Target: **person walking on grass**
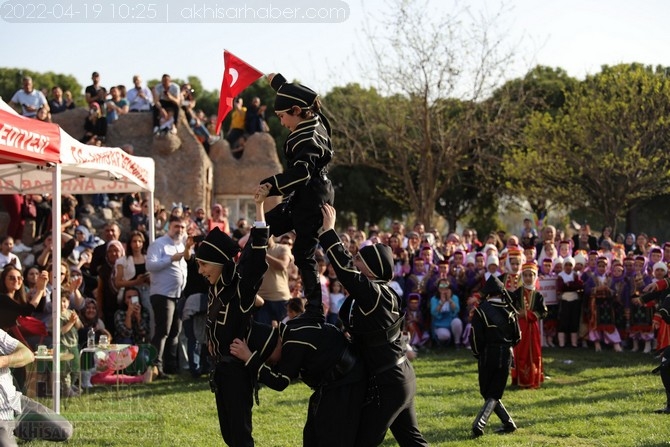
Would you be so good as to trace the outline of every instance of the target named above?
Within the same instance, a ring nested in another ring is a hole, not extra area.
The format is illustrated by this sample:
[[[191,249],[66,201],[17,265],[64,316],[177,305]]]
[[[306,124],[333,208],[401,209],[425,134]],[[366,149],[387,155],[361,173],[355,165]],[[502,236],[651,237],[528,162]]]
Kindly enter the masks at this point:
[[[480,392],[485,401],[484,405],[478,413],[472,426],[472,437],[482,436],[489,418],[493,412],[502,420],[504,426],[497,432],[506,433],[515,431],[517,427],[501,401],[509,376],[512,359],[512,348],[522,339],[517,319],[517,314],[503,283],[496,276],[490,276],[486,283],[481,291],[482,298],[472,317],[472,335],[470,341],[473,354],[478,361],[478,377]]]

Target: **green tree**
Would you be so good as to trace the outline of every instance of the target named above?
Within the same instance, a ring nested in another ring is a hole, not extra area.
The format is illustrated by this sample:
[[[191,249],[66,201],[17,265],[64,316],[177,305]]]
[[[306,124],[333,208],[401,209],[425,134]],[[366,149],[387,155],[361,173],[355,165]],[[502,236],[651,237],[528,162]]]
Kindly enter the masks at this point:
[[[47,99],[49,99],[51,88],[55,86],[60,86],[64,91],[68,90],[72,92],[74,101],[80,105],[84,105],[83,94],[83,88],[78,82],[74,76],[49,72],[42,73],[26,69],[18,68],[0,68],[0,95],[4,101],[8,103],[16,91],[22,88],[22,78],[29,75],[33,80],[34,88],[39,90],[48,89]]]
[[[555,116],[565,104],[567,94],[576,88],[578,81],[570,76],[562,69],[543,66],[537,66],[528,72],[524,77],[508,81],[495,92],[491,101],[508,104],[507,116],[508,124],[501,146],[507,150],[502,160],[504,182],[503,186],[521,208],[528,204],[535,215],[542,220],[557,203],[547,193],[543,178],[534,174],[527,169],[526,157],[532,157],[527,153],[523,144],[523,133],[533,113],[546,113],[550,116]]]
[[[605,223],[616,228],[617,219],[625,217],[636,204],[658,195],[670,192],[670,153],[668,149],[670,142],[670,68],[631,65],[603,66],[600,73],[587,77],[572,93],[567,93],[565,105],[554,115],[547,112],[534,112],[525,133],[525,148],[511,150],[510,159],[524,164],[524,170],[542,180],[546,194],[569,208],[585,206],[602,212]]]
[[[361,229],[363,223],[380,223],[384,217],[400,218],[407,210],[398,205],[398,201],[389,199],[393,194],[402,194],[401,189],[388,183],[380,171],[363,165],[353,166],[339,165],[330,170],[329,174],[335,190],[335,202],[338,212],[345,216],[352,214],[356,216],[356,222],[345,222],[355,224]]]
[[[370,65],[374,67],[375,88],[364,88],[355,84],[335,89],[326,96],[326,104],[334,119],[336,148],[347,152],[338,155],[337,163],[365,165],[376,169],[393,183],[401,185],[404,193],[393,197],[402,206],[410,208],[416,218],[430,227],[438,200],[450,188],[459,186],[458,172],[472,168],[481,162],[482,151],[490,146],[479,141],[489,141],[497,131],[492,125],[479,125],[478,120],[489,115],[483,114],[479,104],[499,79],[497,75],[510,60],[510,54],[502,49],[502,38],[494,34],[496,17],[477,17],[467,9],[458,6],[445,15],[433,15],[425,2],[410,0],[389,1],[390,14],[379,22],[380,29],[368,33],[371,49]]]

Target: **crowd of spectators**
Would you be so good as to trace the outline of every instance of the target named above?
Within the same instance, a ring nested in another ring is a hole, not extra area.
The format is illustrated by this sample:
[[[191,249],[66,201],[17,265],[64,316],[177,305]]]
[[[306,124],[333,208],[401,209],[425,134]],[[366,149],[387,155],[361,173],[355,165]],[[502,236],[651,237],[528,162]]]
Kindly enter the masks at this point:
[[[123,84],[112,86],[108,89],[101,85],[99,72],[93,72],[91,78],[93,83],[85,88],[85,101],[89,112],[83,124],[81,135],[75,135],[81,142],[93,145],[104,146],[109,125],[114,125],[121,115],[140,112],[151,112],[153,116],[153,133],[157,136],[164,136],[168,134],[176,134],[180,110],[184,114],[193,132],[209,154],[209,147],[220,139],[213,131],[217,116],[207,117],[201,109],[196,109],[195,92],[188,83],[181,86],[174,84],[168,74],[162,75],[161,82],[151,88],[144,86],[140,75],[135,75],[132,80],[134,86],[128,90]],[[50,122],[52,115],[76,108],[72,93],[64,90],[59,86],[45,87],[40,90],[35,88],[31,77],[27,76],[22,79],[22,87],[12,97],[9,103],[23,116]]]

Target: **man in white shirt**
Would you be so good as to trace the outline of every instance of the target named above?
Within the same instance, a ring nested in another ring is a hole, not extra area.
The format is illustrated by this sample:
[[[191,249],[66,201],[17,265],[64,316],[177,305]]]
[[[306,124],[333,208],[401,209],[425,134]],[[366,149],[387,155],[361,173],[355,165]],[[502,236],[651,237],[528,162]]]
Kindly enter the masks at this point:
[[[25,76],[22,81],[23,87],[16,92],[12,97],[9,104],[18,110],[19,104],[21,107],[20,113],[26,117],[35,118],[38,110],[44,107],[47,111],[51,110],[45,97],[40,91],[33,88],[33,82],[31,77]]]
[[[158,378],[166,378],[166,372],[177,373],[177,356],[178,336],[181,329],[181,322],[176,311],[177,302],[181,296],[186,283],[187,273],[187,264],[184,258],[186,251],[184,242],[186,238],[186,224],[180,217],[170,216],[168,232],[163,236],[155,240],[148,248],[146,259],[146,270],[151,273],[150,298],[155,318],[155,330],[152,344],[158,353],[155,364],[158,370]]]
[[[150,89],[142,86],[142,78],[138,75],[134,75],[133,80],[134,88],[127,90],[127,98],[131,112],[140,112],[151,111],[154,102],[152,93]]]

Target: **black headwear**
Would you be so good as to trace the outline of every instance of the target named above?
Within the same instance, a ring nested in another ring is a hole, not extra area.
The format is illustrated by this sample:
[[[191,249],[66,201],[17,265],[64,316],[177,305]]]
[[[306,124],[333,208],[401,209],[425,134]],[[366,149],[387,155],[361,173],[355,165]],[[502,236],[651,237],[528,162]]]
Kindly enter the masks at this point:
[[[205,239],[200,245],[196,254],[196,259],[202,261],[220,265],[223,265],[234,260],[240,249],[237,243],[217,227],[214,227],[207,235]]]
[[[482,298],[486,298],[492,296],[496,296],[500,297],[505,291],[504,284],[494,275],[490,275],[484,286],[480,291]]]
[[[275,112],[285,112],[289,110],[294,106],[304,109],[310,108],[318,96],[318,94],[309,88],[299,84],[288,83],[284,77],[278,73],[273,78],[271,82],[271,86],[277,93],[274,106]]]
[[[363,262],[373,275],[379,279],[389,281],[393,278],[393,268],[394,264],[392,251],[390,247],[380,243],[369,245],[364,247],[359,250],[359,254]]]

